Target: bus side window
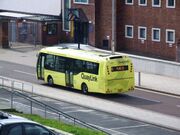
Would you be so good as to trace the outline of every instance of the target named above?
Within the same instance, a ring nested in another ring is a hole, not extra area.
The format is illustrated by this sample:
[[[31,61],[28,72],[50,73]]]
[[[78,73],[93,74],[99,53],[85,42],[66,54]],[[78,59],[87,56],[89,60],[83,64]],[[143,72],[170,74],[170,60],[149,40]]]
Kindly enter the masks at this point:
[[[53,55],[48,54],[47,56],[46,54],[45,61],[45,68],[50,70],[54,70],[55,60],[55,56]]]
[[[65,58],[57,56],[56,57],[55,66],[55,70],[61,72],[63,72],[64,74],[65,70]]]
[[[98,63],[94,63],[93,66],[93,73],[98,75],[99,65]]]
[[[75,60],[74,65],[75,63],[74,68],[74,73],[78,74],[79,73],[83,71],[83,62],[80,60]]]
[[[98,63],[90,62],[86,61],[86,69],[85,67],[86,71],[86,72],[94,74],[98,74],[99,63],[98,65]]]

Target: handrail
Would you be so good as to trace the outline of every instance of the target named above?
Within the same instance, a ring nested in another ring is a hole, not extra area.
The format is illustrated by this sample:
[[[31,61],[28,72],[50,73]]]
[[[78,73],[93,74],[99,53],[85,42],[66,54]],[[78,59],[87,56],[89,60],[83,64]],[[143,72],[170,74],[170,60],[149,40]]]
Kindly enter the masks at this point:
[[[11,100],[13,100],[13,94],[14,94],[23,98],[31,102],[31,114],[32,112],[32,103],[34,103],[40,105],[40,106],[45,108],[45,119],[46,117],[46,110],[48,109],[53,112],[60,116],[61,118],[61,115],[66,118],[67,118],[72,121],[76,126],[76,123],[80,124],[80,125],[85,127],[88,128],[102,132],[108,135],[109,135],[111,134],[97,127],[87,123],[74,117],[67,114],[57,109],[50,106],[35,99],[27,95],[26,95],[22,93],[26,91],[23,91],[23,86],[22,89],[14,88],[14,82],[16,82],[16,81],[5,78],[0,76],[0,80],[1,80],[2,80],[2,84],[1,81],[0,82],[0,86],[7,88],[9,88],[12,90],[4,89],[6,90],[10,92],[11,92],[12,97]],[[4,83],[5,80],[11,82],[11,85],[6,86]],[[12,102],[14,101],[11,101],[11,107],[13,107],[13,103]],[[23,82],[22,84],[24,84]],[[33,93],[33,90],[32,91]],[[59,120],[60,122],[60,119]]]

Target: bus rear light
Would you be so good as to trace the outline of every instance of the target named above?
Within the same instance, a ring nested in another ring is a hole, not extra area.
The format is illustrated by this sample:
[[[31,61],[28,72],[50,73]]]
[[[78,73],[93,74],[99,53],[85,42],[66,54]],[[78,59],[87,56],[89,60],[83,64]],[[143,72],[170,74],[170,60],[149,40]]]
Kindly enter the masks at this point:
[[[133,64],[131,62],[130,67],[130,72],[133,72]]]
[[[106,66],[108,75],[110,75],[109,68],[110,67]]]
[[[112,93],[112,90],[107,89],[106,93]]]
[[[134,90],[134,89],[133,85],[132,87],[127,90],[132,91]]]

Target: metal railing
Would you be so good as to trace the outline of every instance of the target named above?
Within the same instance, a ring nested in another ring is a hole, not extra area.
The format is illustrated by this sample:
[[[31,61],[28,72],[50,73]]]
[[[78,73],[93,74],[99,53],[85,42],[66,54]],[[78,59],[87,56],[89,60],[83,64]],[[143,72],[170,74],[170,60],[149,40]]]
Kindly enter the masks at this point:
[[[6,90],[11,93],[10,103],[11,105],[12,110],[13,108],[16,109],[16,107],[14,107],[14,96],[18,96],[30,102],[29,108],[30,114],[33,114],[33,104],[38,105],[43,108],[44,112],[44,117],[47,118],[48,111],[52,112],[58,116],[58,120],[61,121],[67,119],[67,120],[75,125],[79,125],[90,129],[102,132],[109,135],[111,134],[97,127],[80,120],[65,113],[57,109],[50,106],[35,99],[32,97],[35,95],[33,91],[33,85],[24,83],[22,82],[17,81],[2,77],[0,77],[0,84],[1,88],[5,89]],[[25,85],[29,86],[30,97],[28,92],[28,94],[27,93],[27,89],[25,92]]]

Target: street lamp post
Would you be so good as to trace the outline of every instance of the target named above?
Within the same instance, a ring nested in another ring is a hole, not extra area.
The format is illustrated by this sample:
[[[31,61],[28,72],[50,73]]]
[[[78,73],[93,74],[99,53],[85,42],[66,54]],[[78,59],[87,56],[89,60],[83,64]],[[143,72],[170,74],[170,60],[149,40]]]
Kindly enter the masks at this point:
[[[112,39],[111,48],[112,54],[115,54],[116,44],[116,0],[112,0]]]

